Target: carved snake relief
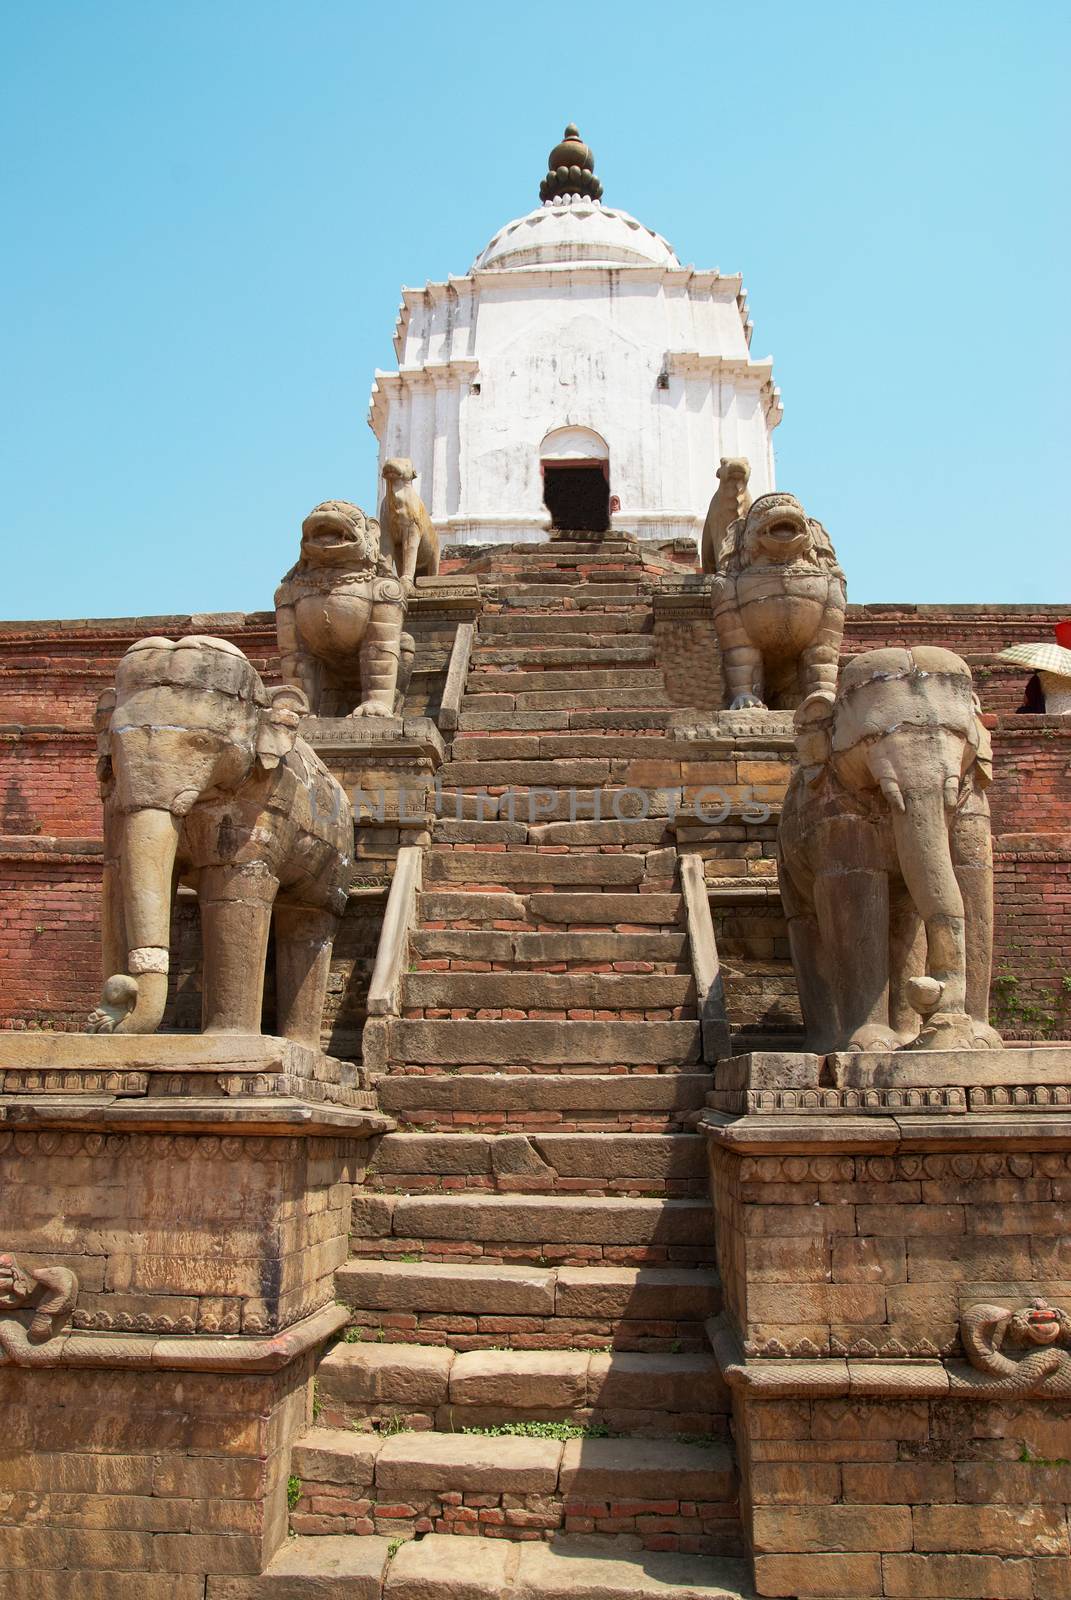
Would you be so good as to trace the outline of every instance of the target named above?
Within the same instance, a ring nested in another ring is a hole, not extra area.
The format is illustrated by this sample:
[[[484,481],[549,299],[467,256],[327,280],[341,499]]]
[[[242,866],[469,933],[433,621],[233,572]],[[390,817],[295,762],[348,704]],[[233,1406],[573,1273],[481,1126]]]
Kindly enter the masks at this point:
[[[961,1337],[968,1359],[976,1368],[997,1378],[1002,1392],[1060,1397],[1071,1397],[1071,1350],[1062,1346],[1071,1343],[1071,1315],[1041,1299],[1013,1313],[1005,1307],[981,1304],[972,1307],[961,1317]],[[1013,1343],[1038,1346],[1016,1360],[1003,1353],[1003,1345],[1009,1337]]]
[[[0,1361],[7,1360],[21,1366],[54,1364],[55,1354],[44,1348],[76,1304],[79,1285],[75,1272],[60,1266],[24,1270],[12,1254],[0,1254],[0,1308],[20,1309],[32,1306],[33,1315],[28,1329],[13,1317],[0,1319]],[[41,1289],[45,1292],[36,1298]]]

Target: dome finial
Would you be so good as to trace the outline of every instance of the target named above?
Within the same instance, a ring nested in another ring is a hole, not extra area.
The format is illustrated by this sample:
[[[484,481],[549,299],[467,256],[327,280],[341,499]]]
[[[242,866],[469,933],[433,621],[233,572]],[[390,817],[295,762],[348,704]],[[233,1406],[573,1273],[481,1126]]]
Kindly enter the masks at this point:
[[[546,202],[572,195],[583,196],[592,200],[600,200],[603,192],[602,184],[594,174],[594,156],[590,148],[581,140],[578,128],[573,122],[565,127],[563,139],[550,153],[548,160],[548,171],[541,183],[539,193],[541,201]]]

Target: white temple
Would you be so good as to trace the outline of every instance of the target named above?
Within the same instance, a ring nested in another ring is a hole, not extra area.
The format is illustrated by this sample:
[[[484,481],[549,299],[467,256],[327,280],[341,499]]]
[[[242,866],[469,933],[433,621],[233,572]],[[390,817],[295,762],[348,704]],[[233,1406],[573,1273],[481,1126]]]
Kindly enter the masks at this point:
[[[506,224],[478,255],[467,275],[405,291],[394,338],[399,370],[375,373],[369,418],[384,459],[409,456],[418,472],[417,485],[442,538],[466,545],[540,539],[554,528],[619,528],[645,538],[698,537],[723,455],[749,459],[753,497],[774,487],[772,432],[783,412],[770,361],[750,357],[751,326],[741,277],[682,266],[668,242],[623,211],[604,206],[591,152],[571,124],[550,157],[538,208]]]

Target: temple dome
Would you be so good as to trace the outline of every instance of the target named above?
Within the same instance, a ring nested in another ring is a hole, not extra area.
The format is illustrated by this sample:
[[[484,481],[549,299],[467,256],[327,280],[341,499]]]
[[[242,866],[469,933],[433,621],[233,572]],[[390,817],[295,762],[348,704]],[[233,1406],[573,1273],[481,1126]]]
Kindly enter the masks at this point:
[[[615,266],[657,265],[676,269],[681,264],[667,241],[625,212],[581,196],[570,196],[546,202],[527,214],[508,222],[492,239],[476,259],[470,272],[573,264]]]
[[[508,223],[494,237],[473,263],[470,273],[548,266],[590,265],[607,267],[653,265],[674,268],[681,266],[669,243],[625,212],[601,205],[603,187],[594,170],[594,154],[581,138],[576,123],[567,124],[562,140],[548,154],[548,169],[539,186],[540,207]]]

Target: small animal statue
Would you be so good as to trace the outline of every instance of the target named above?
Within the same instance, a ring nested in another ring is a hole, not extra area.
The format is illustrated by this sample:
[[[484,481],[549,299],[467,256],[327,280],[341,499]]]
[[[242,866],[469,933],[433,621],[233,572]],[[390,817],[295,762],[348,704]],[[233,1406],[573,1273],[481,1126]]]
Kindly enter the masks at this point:
[[[746,458],[721,458],[717,475],[719,486],[711,500],[704,525],[701,546],[701,565],[703,573],[715,573],[723,562],[723,547],[729,530],[736,521],[745,516],[752,502],[748,489],[750,466]]]
[[[383,465],[384,493],[380,508],[380,521],[391,548],[397,573],[407,593],[413,592],[416,576],[433,576],[438,573],[440,557],[438,538],[426,507],[415,487],[416,472],[410,459],[390,458]]]
[[[835,688],[846,606],[845,582],[830,539],[821,524],[808,516],[794,495],[776,492],[761,496],[730,524],[714,552],[716,564],[711,588],[729,710],[756,707],[795,709],[811,693]],[[724,484],[739,483],[739,474],[729,472],[727,462]]]
[[[300,560],[285,576],[275,594],[276,620],[283,681],[304,693],[314,715],[393,716],[404,695],[412,665],[413,641],[403,630],[406,602],[402,587],[380,552],[380,525],[351,502],[331,500],[316,506],[303,521]]]

